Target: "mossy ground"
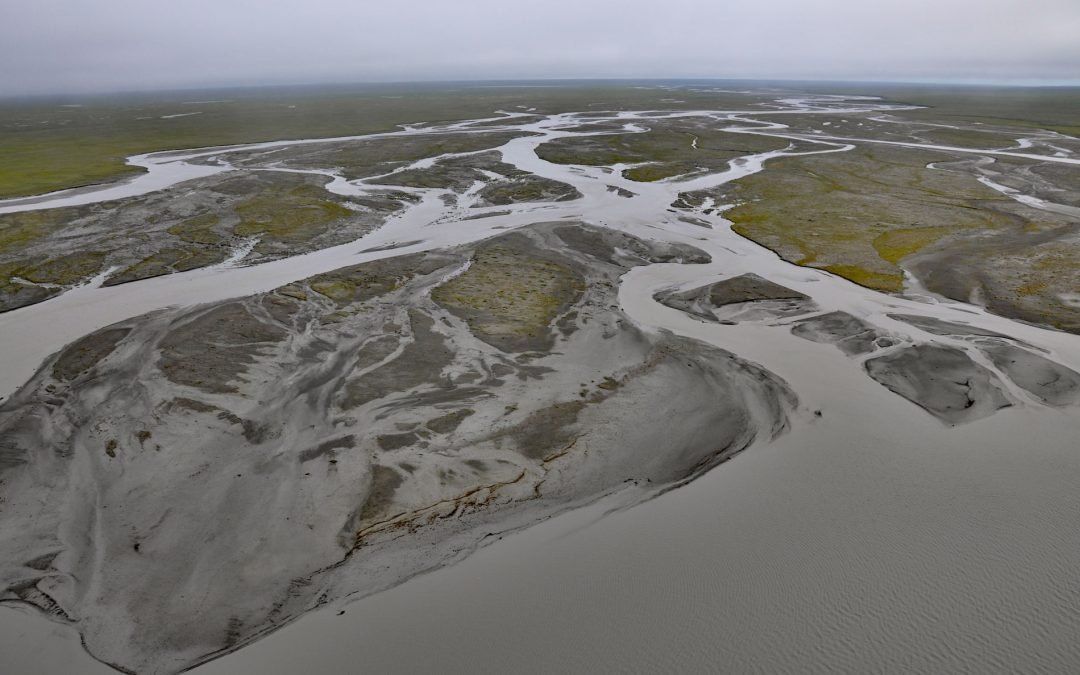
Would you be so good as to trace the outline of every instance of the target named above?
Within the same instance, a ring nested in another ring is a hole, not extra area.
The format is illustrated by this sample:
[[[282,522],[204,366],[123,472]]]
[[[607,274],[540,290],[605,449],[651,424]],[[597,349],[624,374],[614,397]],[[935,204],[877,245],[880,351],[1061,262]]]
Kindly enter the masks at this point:
[[[429,273],[433,269],[422,264],[422,256],[410,255],[378,260],[321,274],[308,280],[307,285],[311,290],[332,300],[340,307],[362,302],[383,295],[401,287],[407,281],[417,275]],[[279,289],[279,293],[285,296],[304,300],[309,297],[302,285],[292,284]]]
[[[312,290],[327,297],[342,306],[367,297],[373,297],[395,289],[400,285],[401,279],[379,275],[363,274],[354,274],[346,276],[335,275],[312,282],[310,286]]]
[[[409,137],[375,138],[338,143],[331,145],[316,144],[291,147],[267,156],[272,162],[293,168],[310,169],[323,169],[333,167],[349,180],[371,177],[386,173],[417,160],[448,154],[475,152],[496,148],[514,139],[528,134],[521,132],[491,132],[479,134],[437,134]],[[233,161],[242,166],[262,164],[264,156],[259,150],[251,154],[237,153],[232,156]]]
[[[11,102],[0,105],[0,198],[92,183],[134,171],[122,159],[136,152],[286,138],[332,136],[390,130],[400,123],[473,118],[516,107],[535,107],[538,113],[591,110],[747,108],[762,97],[679,91],[680,103],[671,102],[671,91],[588,85],[538,89],[525,87],[482,91],[453,87],[405,87],[362,90],[286,90],[79,100],[84,107],[63,107],[60,101]],[[956,174],[926,170],[921,161],[941,161],[941,154],[926,154],[917,160],[897,158],[906,151],[881,149],[771,163],[764,174],[743,180],[733,191],[744,204],[731,213],[737,231],[777,250],[791,261],[826,268],[877,289],[897,290],[902,282],[898,265],[908,258],[962,234],[1000,228],[1006,218],[975,203],[1002,198]],[[334,224],[354,213],[315,184],[320,179],[290,177],[270,187],[241,183],[222,212],[188,214],[168,226],[160,243],[134,231],[83,240],[84,253],[50,247],[53,238],[85,211],[58,209],[0,216],[0,309],[46,298],[59,286],[79,283],[114,263],[124,268],[117,279],[137,278],[217,262],[236,236],[259,236],[261,254],[285,255],[301,246],[319,247],[334,237]],[[553,161],[590,164],[643,163],[626,174],[636,181],[657,180],[706,168],[717,170],[731,157],[783,146],[787,141],[711,131],[698,121],[656,119],[645,122],[653,131],[547,143],[539,151]],[[932,106],[923,110],[896,112],[898,118],[1050,129],[1080,133],[1076,90],[945,90],[882,86],[878,92],[891,99]],[[517,134],[497,132],[466,137],[419,136],[405,144],[365,142],[334,151],[351,172],[367,175],[428,154],[495,147]],[[933,141],[981,147],[1011,138],[1001,132],[935,129],[923,135]],[[1016,286],[1017,296],[1039,296],[1062,286],[1046,277],[1056,263],[1032,263],[1031,278]],[[394,211],[406,197],[386,195],[363,204],[380,212]],[[162,211],[143,221],[151,226],[171,217]],[[313,145],[292,157],[302,164],[306,152],[328,152]],[[529,197],[534,186],[504,198],[514,201]],[[188,101],[229,99],[224,103],[189,105]],[[196,112],[200,115],[165,119],[179,112]]]
[[[893,292],[903,289],[903,274],[899,266],[904,259],[950,235],[975,230],[996,230],[1012,225],[1012,219],[998,212],[977,207],[975,202],[998,201],[1005,199],[968,176],[927,169],[925,164],[941,157],[906,149],[859,148],[845,153],[780,159],[768,164],[764,171],[735,182],[726,198],[741,202],[726,214],[738,233],[775,250],[790,262],[822,268],[871,288]]]
[[[324,232],[333,221],[349,217],[353,212],[335,200],[322,188],[308,184],[301,184],[286,191],[261,193],[243,202],[234,209],[241,221],[233,227],[234,234],[240,237],[261,236],[286,244],[308,240]]]
[[[340,242],[356,236],[355,229],[335,228],[335,223],[374,220],[345,206],[346,200],[324,190],[325,177],[259,171],[209,183],[194,197],[179,193],[155,194],[100,204],[0,215],[0,309],[10,309],[46,299],[62,288],[85,281],[112,265],[120,269],[105,282],[110,285],[212,265],[223,261],[242,238],[259,236],[258,255],[286,255]],[[402,206],[392,195],[371,200],[373,206],[389,211]],[[50,287],[41,289],[19,282],[19,278]]]
[[[534,255],[512,242],[501,241],[478,248],[469,270],[433,290],[432,297],[436,302],[464,316],[474,334],[497,343],[517,346],[542,344],[546,341],[552,321],[580,296],[585,287],[584,280],[569,267]]]
[[[979,122],[990,125],[1003,125],[1033,129],[1048,129],[1071,135],[1080,135],[1080,89],[1060,87],[1033,88],[1017,87],[920,88],[908,87],[886,88],[882,89],[888,96],[927,107],[923,109],[898,113],[902,118],[942,122]]]
[[[624,177],[639,182],[650,182],[707,169],[714,170],[722,168],[732,159],[751,153],[783,148],[788,145],[788,141],[760,136],[738,135],[716,131],[700,120],[647,121],[650,131],[643,133],[627,133],[581,138],[563,138],[540,145],[536,152],[541,158],[555,163],[606,166],[614,164],[643,164],[626,170]]]
[[[171,273],[191,270],[216,264],[226,260],[227,250],[222,248],[216,249],[194,248],[165,248],[145,258],[139,262],[113,275],[107,280],[106,285],[114,285]]]
[[[191,92],[186,95],[151,95],[79,99],[79,107],[63,107],[60,101],[11,102],[0,106],[0,198],[16,197],[108,181],[140,173],[142,169],[125,164],[127,156],[147,152],[298,138],[332,137],[390,131],[405,123],[457,120],[488,116],[505,101],[525,97],[527,91],[485,93],[444,87],[410,87],[388,98],[382,90],[286,90]],[[204,99],[229,99],[195,106],[186,101]],[[165,117],[184,112],[202,113],[183,117]]]
[[[0,253],[17,252],[62,228],[68,217],[74,212],[70,209],[53,209],[0,215]]]
[[[288,88],[82,98],[78,100],[14,101],[0,105],[0,198],[21,196],[110,180],[142,171],[124,163],[128,155],[154,151],[294,138],[332,137],[393,130],[398,124],[492,117],[495,110],[524,106],[543,113],[591,110],[692,109],[742,109],[770,97],[680,90],[674,102],[670,91],[601,84],[583,84],[539,89],[532,87],[477,88],[448,85],[388,85],[344,88]],[[1080,135],[1080,96],[1075,89],[985,88],[941,88],[883,85],[851,87],[830,83],[826,93],[881,94],[890,99],[928,106],[925,110],[897,113],[903,118],[933,121],[981,121],[1027,128],[1045,128]],[[199,111],[199,115],[161,119],[167,115]],[[194,105],[189,102],[210,99],[222,102]],[[72,102],[83,107],[63,107]]]
[[[104,252],[92,251],[85,251],[60,256],[39,262],[31,261],[27,266],[16,269],[14,275],[37,284],[54,284],[63,286],[77,283],[98,273],[106,256]]]
[[[89,279],[100,272],[107,254],[99,251],[84,251],[50,258],[36,257],[0,264],[0,312],[48,299],[64,289]]]
[[[492,172],[509,179],[523,178],[530,175],[513,165],[503,162],[501,153],[491,151],[444,159],[427,168],[401,171],[382,178],[373,179],[370,183],[423,188],[448,189],[457,192],[464,192],[478,182],[486,182],[490,177],[484,172]]]
[[[984,285],[990,287],[989,304],[999,311],[1075,333],[1080,333],[1080,270],[1078,263],[1078,244],[1069,237],[1032,246],[1014,246],[995,257],[980,256],[976,264],[983,269]]]
[[[223,241],[222,236],[213,228],[220,222],[220,217],[213,213],[207,213],[186,220],[167,229],[168,233],[173,235],[188,243],[208,245],[220,245]]]
[[[479,196],[490,205],[505,205],[522,202],[543,201],[567,201],[580,198],[582,194],[571,185],[557,181],[537,176],[526,176],[490,184],[479,192]]]
[[[982,149],[1007,148],[1015,145],[1017,137],[1023,135],[1024,130],[1019,130],[1015,137],[1000,133],[967,129],[952,129],[939,128],[926,131],[920,129],[917,133],[919,137],[933,144]]]

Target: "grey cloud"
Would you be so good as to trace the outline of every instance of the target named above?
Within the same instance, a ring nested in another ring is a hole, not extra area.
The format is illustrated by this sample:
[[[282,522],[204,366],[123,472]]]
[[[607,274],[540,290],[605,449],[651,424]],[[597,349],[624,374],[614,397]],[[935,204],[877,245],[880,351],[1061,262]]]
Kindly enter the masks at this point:
[[[252,0],[192,0],[170,3],[120,0],[38,0],[8,4],[0,13],[0,95],[214,85],[348,81],[602,77],[822,78],[1080,82],[1080,3],[1073,0],[758,0],[754,1],[652,0],[484,0],[385,2],[330,0],[263,2]]]

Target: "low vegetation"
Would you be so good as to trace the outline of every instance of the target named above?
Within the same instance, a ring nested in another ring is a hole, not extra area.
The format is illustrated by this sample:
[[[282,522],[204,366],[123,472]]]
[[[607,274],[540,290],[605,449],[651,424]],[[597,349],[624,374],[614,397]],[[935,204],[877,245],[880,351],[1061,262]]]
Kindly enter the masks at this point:
[[[382,175],[414,161],[447,154],[485,151],[502,146],[511,140],[528,134],[518,132],[491,132],[479,134],[437,134],[403,137],[375,138],[325,144],[300,145],[270,152],[256,151],[230,154],[230,160],[239,166],[258,166],[271,164],[303,169],[325,169],[332,167],[347,179],[352,180]]]
[[[843,153],[779,159],[767,165],[766,170],[733,183],[726,198],[739,204],[726,214],[737,232],[774,250],[791,262],[828,270],[867,287],[885,291],[900,291],[904,284],[901,261],[950,235],[977,230],[998,230],[1014,223],[1010,216],[978,206],[1005,198],[966,175],[928,169],[925,164],[941,157],[914,150],[873,147]]]
[[[569,267],[537,255],[512,238],[478,248],[468,270],[436,289],[431,295],[434,300],[465,319],[474,334],[498,347],[514,352],[544,345],[548,340],[549,329],[553,320],[579,298],[585,287],[584,280]]]
[[[546,201],[568,201],[581,198],[581,193],[571,185],[550,179],[536,176],[526,176],[509,180],[492,183],[482,189],[479,193],[480,198],[490,205],[506,205],[521,202]]]
[[[233,233],[239,237],[261,236],[267,238],[258,245],[269,249],[272,242],[288,245],[307,240],[325,232],[331,222],[351,216],[352,211],[338,202],[329,198],[329,194],[321,188],[310,184],[302,184],[283,192],[259,194],[237,205],[235,211],[241,221],[233,227]]]
[[[106,285],[115,285],[176,272],[181,272],[208,266],[224,261],[227,256],[227,249],[175,248],[165,248],[145,258],[139,262],[113,275],[106,281]]]
[[[298,138],[338,137],[394,130],[403,124],[496,117],[496,111],[535,108],[539,114],[586,110],[630,110],[662,107],[680,109],[726,108],[746,104],[750,96],[698,91],[679,92],[678,101],[670,101],[670,91],[599,85],[571,85],[541,90],[531,87],[490,88],[420,85],[370,85],[361,87],[239,89],[101,98],[13,101],[0,105],[0,198],[16,197],[107,181],[140,173],[141,169],[125,164],[127,156],[147,152]]]
[[[545,143],[538,148],[537,153],[541,158],[555,163],[606,166],[614,164],[642,164],[625,170],[623,175],[630,180],[648,182],[701,171],[723,169],[731,159],[751,153],[783,148],[788,145],[788,141],[760,136],[731,134],[714,130],[715,122],[707,124],[700,119],[647,122],[651,130],[646,133],[624,133],[581,138],[565,138]]]

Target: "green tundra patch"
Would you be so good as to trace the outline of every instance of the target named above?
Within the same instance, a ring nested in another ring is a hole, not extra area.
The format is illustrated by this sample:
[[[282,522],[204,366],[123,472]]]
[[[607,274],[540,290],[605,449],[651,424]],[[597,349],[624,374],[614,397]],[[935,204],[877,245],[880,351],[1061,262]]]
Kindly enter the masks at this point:
[[[543,348],[550,343],[549,329],[553,320],[575,302],[584,290],[585,284],[581,276],[567,266],[536,255],[524,241],[518,238],[507,238],[478,248],[469,269],[433,291],[432,298],[466,320],[473,333],[492,345],[508,351],[523,351]]]

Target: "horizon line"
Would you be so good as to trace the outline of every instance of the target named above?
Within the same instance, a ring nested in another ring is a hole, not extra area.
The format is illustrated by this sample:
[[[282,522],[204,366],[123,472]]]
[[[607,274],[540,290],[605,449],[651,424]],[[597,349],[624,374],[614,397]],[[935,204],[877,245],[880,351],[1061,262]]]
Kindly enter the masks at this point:
[[[1080,80],[1041,80],[1037,79],[1001,80],[970,78],[909,79],[903,78],[870,79],[854,78],[710,77],[648,77],[620,76],[619,77],[431,79],[399,80],[326,80],[315,82],[250,83],[189,85],[157,88],[122,88],[78,91],[61,91],[15,94],[0,94],[0,101],[11,101],[70,97],[137,96],[190,92],[319,88],[417,86],[442,86],[492,84],[507,85],[541,83],[563,84],[604,83],[723,83],[736,83],[838,85],[914,86],[1017,89],[1059,89],[1080,88]]]

